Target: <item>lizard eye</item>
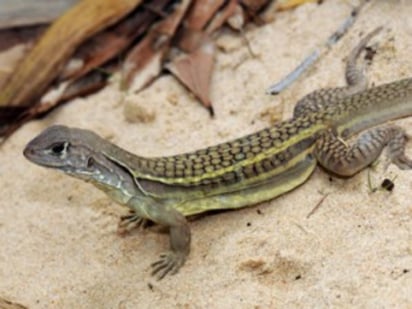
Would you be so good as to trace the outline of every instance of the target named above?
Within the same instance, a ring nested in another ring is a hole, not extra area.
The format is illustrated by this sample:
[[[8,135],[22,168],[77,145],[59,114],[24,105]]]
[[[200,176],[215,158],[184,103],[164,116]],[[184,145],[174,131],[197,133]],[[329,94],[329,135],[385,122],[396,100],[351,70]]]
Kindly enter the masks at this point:
[[[69,144],[65,142],[63,143],[56,143],[52,145],[51,149],[52,153],[58,155],[62,153],[67,149],[68,145]]]

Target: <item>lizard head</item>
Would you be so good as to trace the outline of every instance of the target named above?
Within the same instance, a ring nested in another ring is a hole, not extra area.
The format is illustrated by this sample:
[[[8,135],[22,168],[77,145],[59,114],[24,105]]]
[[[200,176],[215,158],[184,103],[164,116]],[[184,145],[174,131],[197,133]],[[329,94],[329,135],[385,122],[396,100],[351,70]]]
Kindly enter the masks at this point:
[[[30,161],[41,166],[58,169],[70,175],[87,180],[91,178],[97,172],[95,163],[96,157],[96,152],[100,141],[104,141],[100,137],[91,131],[67,127],[59,125],[55,125],[46,129],[27,144],[23,152],[24,156]]]

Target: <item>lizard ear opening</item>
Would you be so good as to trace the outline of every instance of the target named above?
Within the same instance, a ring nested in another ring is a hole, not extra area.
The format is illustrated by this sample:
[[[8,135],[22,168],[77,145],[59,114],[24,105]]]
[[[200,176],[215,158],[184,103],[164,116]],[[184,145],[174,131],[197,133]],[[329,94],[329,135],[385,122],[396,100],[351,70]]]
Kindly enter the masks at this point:
[[[95,163],[95,161],[93,157],[89,157],[87,161],[87,168],[91,168]]]

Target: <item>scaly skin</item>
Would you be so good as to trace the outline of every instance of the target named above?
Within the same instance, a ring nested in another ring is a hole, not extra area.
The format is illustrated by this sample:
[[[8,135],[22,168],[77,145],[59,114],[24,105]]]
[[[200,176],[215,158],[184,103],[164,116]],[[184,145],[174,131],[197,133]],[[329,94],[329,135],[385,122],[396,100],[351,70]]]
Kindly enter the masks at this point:
[[[341,140],[360,132],[393,119],[412,115],[412,77],[365,90],[366,81],[360,71],[354,69],[354,60],[372,35],[368,35],[354,50],[348,64],[347,71],[348,87],[317,91],[298,102],[293,118],[241,138],[204,149],[174,156],[151,158],[137,156],[120,148],[90,131],[62,126],[52,126],[35,138],[25,147],[24,154],[30,161],[40,165],[61,170],[70,175],[91,182],[119,203],[127,206],[134,212],[125,218],[120,227],[128,229],[140,225],[147,219],[169,227],[171,251],[161,257],[160,261],[153,263],[153,271],[161,280],[167,273],[175,274],[183,264],[190,250],[190,230],[185,216],[196,214],[216,209],[240,208],[268,200],[293,189],[307,180],[318,163],[337,175],[350,176],[362,169],[376,159],[384,147],[388,146],[392,162],[403,169],[412,168],[412,162],[403,154],[407,137],[400,127],[389,126],[366,130],[351,147]]]

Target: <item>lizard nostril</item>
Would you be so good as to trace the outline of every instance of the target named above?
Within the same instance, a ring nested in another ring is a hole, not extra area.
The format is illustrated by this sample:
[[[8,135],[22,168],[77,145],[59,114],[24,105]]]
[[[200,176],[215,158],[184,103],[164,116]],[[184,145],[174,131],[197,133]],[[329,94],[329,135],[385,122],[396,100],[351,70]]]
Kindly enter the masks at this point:
[[[32,148],[31,147],[27,147],[23,150],[23,154],[26,158],[29,157],[34,154],[34,152]]]

